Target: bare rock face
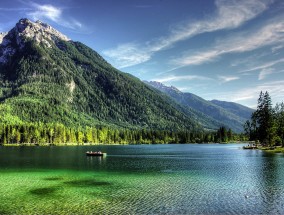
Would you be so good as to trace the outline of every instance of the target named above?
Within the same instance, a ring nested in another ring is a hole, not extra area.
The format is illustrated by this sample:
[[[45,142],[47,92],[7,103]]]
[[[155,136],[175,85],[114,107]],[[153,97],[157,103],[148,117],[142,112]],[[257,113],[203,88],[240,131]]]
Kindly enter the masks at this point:
[[[173,86],[168,87],[161,83],[156,81],[143,81],[147,84],[154,87],[155,88],[165,92],[174,91],[176,93],[182,94],[182,92],[177,88]]]
[[[8,33],[0,33],[0,45],[2,43],[3,39],[7,34]]]
[[[21,49],[24,47],[26,40],[32,40],[39,44],[40,43],[51,49],[58,41],[62,40],[67,41],[71,41],[68,37],[51,27],[51,26],[40,21],[33,22],[27,19],[20,19],[16,26],[7,33],[0,33],[0,63],[5,63],[8,61],[9,57],[13,55],[16,51],[17,48]]]
[[[40,21],[33,22],[27,19],[22,19],[16,24],[15,31],[19,38],[23,37],[24,38],[29,38],[34,40],[39,43],[41,42],[45,44],[49,47],[51,47],[50,41],[51,43],[51,41],[55,42],[59,40],[69,41],[70,39],[69,38],[53,28],[47,24],[43,23]]]
[[[0,64],[5,63],[8,61],[9,56],[11,56],[15,53],[15,49],[10,45],[11,43],[10,39],[8,37],[8,33],[0,33]]]

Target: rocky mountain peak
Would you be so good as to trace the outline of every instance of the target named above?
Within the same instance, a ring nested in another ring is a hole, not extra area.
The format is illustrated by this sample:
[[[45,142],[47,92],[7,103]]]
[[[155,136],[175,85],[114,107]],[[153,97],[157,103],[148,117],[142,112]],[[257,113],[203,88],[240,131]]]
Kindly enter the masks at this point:
[[[15,27],[7,33],[0,33],[0,63],[4,63],[8,61],[9,57],[15,53],[17,49],[21,49],[25,46],[25,42],[30,39],[34,41],[39,44],[45,45],[46,47],[50,48],[60,40],[69,41],[69,38],[47,24],[40,21],[33,22],[28,19],[24,18],[19,20]]]
[[[69,38],[53,28],[49,25],[40,21],[40,20],[33,22],[25,18],[26,19],[20,19],[15,28],[16,33],[20,36],[22,36],[26,38],[30,38],[34,40],[39,43],[40,42],[42,42],[46,44],[51,46],[47,40],[55,41],[60,40],[69,41],[70,39]]]
[[[147,84],[154,87],[155,88],[160,90],[164,92],[167,91],[174,91],[176,93],[183,93],[180,90],[173,86],[167,86],[159,82],[155,81],[143,81]]]

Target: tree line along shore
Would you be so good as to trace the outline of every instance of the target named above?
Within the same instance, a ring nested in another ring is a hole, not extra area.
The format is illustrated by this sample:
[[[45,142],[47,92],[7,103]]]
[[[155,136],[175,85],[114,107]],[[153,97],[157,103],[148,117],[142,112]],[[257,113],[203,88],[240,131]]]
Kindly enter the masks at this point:
[[[92,144],[155,144],[178,143],[203,143],[218,142],[241,141],[245,141],[246,139],[245,135],[234,134],[231,130],[224,127],[220,127],[217,132],[207,132],[182,130],[180,131],[152,130],[140,129],[142,130],[120,129],[116,129],[105,127],[100,127],[96,128],[92,127],[86,127],[70,128],[58,123],[53,124],[33,123],[29,123],[25,124],[19,125],[0,124],[0,144],[3,145],[80,145],[85,143]]]
[[[244,125],[244,133],[238,134],[233,133],[232,130],[222,126],[217,131],[193,130],[172,130],[135,129],[121,128],[122,129],[101,126],[95,127],[68,127],[60,123],[34,123],[8,124],[4,123],[0,124],[0,145],[71,145],[94,144],[157,144],[180,143],[221,143],[243,141],[252,141],[261,149],[278,152],[284,152],[284,103],[278,103],[273,108],[271,98],[268,92],[261,92],[259,97],[256,111],[252,114],[251,119],[246,121]]]
[[[284,103],[277,103],[273,108],[271,98],[268,92],[264,92],[266,93],[260,92],[256,111],[252,115],[250,120],[247,120],[244,126],[245,135],[247,136],[250,141],[254,141],[258,148],[263,149],[269,151],[280,152],[284,152]]]

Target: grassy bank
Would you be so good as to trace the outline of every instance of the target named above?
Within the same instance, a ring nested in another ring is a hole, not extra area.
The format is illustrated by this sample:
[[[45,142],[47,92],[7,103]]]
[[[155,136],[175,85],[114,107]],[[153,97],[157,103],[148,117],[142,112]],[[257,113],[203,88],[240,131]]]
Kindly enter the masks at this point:
[[[284,153],[284,147],[262,147],[258,148],[260,149],[267,152],[276,153]]]

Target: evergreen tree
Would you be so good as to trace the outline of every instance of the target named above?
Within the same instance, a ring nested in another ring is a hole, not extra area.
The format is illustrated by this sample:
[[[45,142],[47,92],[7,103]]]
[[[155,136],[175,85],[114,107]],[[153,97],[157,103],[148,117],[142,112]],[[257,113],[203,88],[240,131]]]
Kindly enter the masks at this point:
[[[274,121],[273,116],[273,111],[271,99],[268,92],[262,93],[264,92],[261,92],[258,100],[258,104],[255,116],[256,117],[258,136],[259,140],[262,144],[267,145],[271,145],[273,141],[273,136],[275,133]]]
[[[275,117],[276,131],[277,135],[275,139],[275,143],[278,145],[282,145],[283,148],[284,146],[284,104],[283,102],[279,104],[276,104],[274,111],[275,115]]]
[[[251,140],[259,140],[261,144],[265,145],[265,146],[269,145],[270,146],[275,144],[277,138],[276,130],[277,132],[276,125],[276,121],[277,122],[276,118],[275,111],[272,106],[272,103],[271,98],[267,90],[264,94],[261,90],[258,101],[257,110],[252,114],[251,121],[247,121],[244,125],[244,129],[246,134],[249,138]]]

